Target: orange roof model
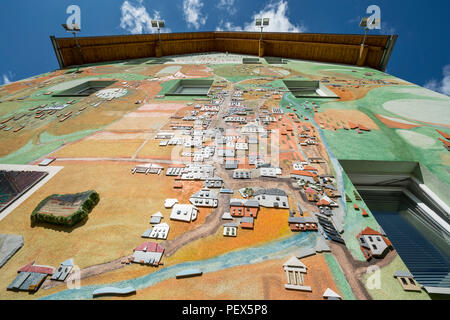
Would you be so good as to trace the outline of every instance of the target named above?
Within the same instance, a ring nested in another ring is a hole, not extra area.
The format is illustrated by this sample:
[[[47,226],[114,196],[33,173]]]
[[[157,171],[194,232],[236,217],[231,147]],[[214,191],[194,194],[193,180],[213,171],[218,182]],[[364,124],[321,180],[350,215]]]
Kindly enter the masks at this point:
[[[348,122],[350,129],[353,129],[351,130],[358,128],[358,125],[353,123],[350,121],[348,121]]]
[[[447,147],[450,147],[450,142],[446,141],[441,138],[437,139],[444,143]]]
[[[321,199],[318,203],[317,201],[317,206],[329,206],[330,204],[331,203],[325,200],[326,199]]]
[[[446,134],[446,133],[436,129],[436,131],[440,134],[445,138],[448,140],[450,140],[450,135],[448,134]]]
[[[367,131],[372,131],[370,129],[364,126],[359,124],[360,125],[358,125],[360,130]]]
[[[363,230],[360,234],[361,235],[382,235],[377,231],[376,231],[369,227],[367,227],[367,228]]]
[[[366,212],[368,211],[366,211],[362,208],[361,207],[362,212],[362,216],[367,217],[370,215]]]
[[[355,204],[353,205],[355,210],[359,210],[359,207]]]
[[[318,191],[311,188],[312,187],[307,187],[309,188],[306,188],[305,193],[318,194]]]
[[[314,177],[318,175],[311,172],[307,171],[294,170],[290,172],[292,173],[290,174],[295,175],[305,176]]]

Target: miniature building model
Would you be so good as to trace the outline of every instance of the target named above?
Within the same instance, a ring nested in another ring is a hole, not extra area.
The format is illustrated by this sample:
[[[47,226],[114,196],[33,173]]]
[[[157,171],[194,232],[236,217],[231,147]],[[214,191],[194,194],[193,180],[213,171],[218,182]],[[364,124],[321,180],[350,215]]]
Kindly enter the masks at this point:
[[[164,248],[158,244],[153,242],[146,242],[135,248],[132,256],[131,261],[135,263],[158,266],[164,252]]]
[[[233,218],[229,212],[224,212],[222,216],[222,220],[233,220]]]
[[[65,280],[71,272],[74,266],[73,259],[69,259],[65,261],[61,263],[61,264],[52,275],[51,280],[65,281]]]
[[[291,171],[291,178],[292,178],[305,182],[311,183],[315,183],[317,178],[317,174],[314,173],[309,171],[304,171],[306,170],[301,171],[293,170],[295,171]]]
[[[237,224],[232,222],[233,223],[228,223],[224,225],[223,235],[229,237],[236,237],[237,233],[238,224],[237,226]]]
[[[188,204],[176,204],[172,209],[172,211],[170,217],[171,220],[176,220],[188,222],[195,221],[197,217],[198,210],[194,205]]]
[[[230,202],[230,212],[231,216],[236,217],[252,217],[256,218],[258,213],[259,207],[259,202],[255,200],[232,199],[231,199]]]
[[[152,215],[150,220],[150,224],[159,224],[162,218],[163,218],[163,214],[162,216],[161,212],[158,212]]]
[[[18,270],[19,274],[7,288],[7,290],[18,291],[23,291],[36,292],[44,281],[47,276],[53,274],[55,270],[51,267],[38,265],[34,265],[34,261],[25,266]]]
[[[286,276],[287,280],[287,284],[285,284],[285,288],[287,289],[303,291],[307,291],[311,292],[312,291],[311,287],[304,285],[304,276],[307,272],[307,268],[300,260],[295,257],[291,257],[283,266]]]
[[[275,177],[282,174],[281,168],[267,167],[260,167],[260,175],[263,177]]]
[[[418,285],[413,276],[410,272],[406,271],[399,271],[395,272],[394,277],[398,280],[404,291],[411,291],[420,292],[421,290],[420,286]]]
[[[339,295],[335,292],[329,288],[323,294],[324,299],[329,300],[342,300],[341,296]]]
[[[291,231],[317,231],[318,229],[318,223],[316,219],[312,217],[290,217],[289,216],[288,221]]]
[[[340,229],[338,225],[337,227],[335,220],[331,217],[321,214],[316,214],[317,217],[320,225],[326,237],[333,241],[340,243],[345,244],[345,242],[343,238],[342,238],[340,234]]]
[[[172,208],[177,202],[178,204],[178,199],[166,199],[164,202],[165,209],[166,208]]]
[[[377,258],[381,258],[385,256],[385,255],[389,250],[392,246],[391,242],[385,237],[380,233],[368,227],[358,235],[358,239],[360,244],[360,248],[367,260],[369,260],[373,257]]]
[[[252,217],[242,217],[240,223],[241,228],[246,229],[253,229],[254,227],[254,218]]]
[[[272,208],[276,208],[289,209],[289,203],[287,194],[283,190],[277,189],[262,189],[255,192],[254,195],[255,199],[258,200],[259,204],[264,207]]]
[[[155,164],[150,164],[152,163],[148,164],[138,165],[136,167],[132,169],[132,173],[141,173],[150,174],[148,173],[154,174],[158,174],[158,176],[163,169],[163,167]]]
[[[217,197],[211,190],[207,189],[203,189],[195,193],[190,197],[190,201],[193,205],[203,207],[217,207],[218,203],[218,201]]]
[[[223,184],[223,179],[219,177],[212,177],[214,178],[209,178],[205,180],[204,185],[205,188],[221,188]]]
[[[168,233],[170,228],[168,224],[166,223],[161,223],[154,226],[149,236],[149,238],[158,239],[164,240],[167,239]]]
[[[193,165],[188,165],[183,171],[181,178],[183,180],[205,180],[214,176],[215,167],[211,165],[203,165],[191,164]]]
[[[240,170],[235,170],[233,173],[233,178],[236,179],[251,179],[251,173],[250,171]]]

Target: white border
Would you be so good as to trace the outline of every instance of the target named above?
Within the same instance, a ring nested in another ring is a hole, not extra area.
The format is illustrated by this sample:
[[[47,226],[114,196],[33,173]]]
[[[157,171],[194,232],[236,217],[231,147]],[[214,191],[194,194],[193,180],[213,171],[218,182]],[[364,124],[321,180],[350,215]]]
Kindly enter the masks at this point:
[[[21,197],[15,201],[4,210],[0,214],[0,222],[7,216],[23,202],[46,183],[64,167],[62,166],[47,166],[49,167],[34,165],[26,165],[4,164],[0,164],[0,170],[17,171],[31,171],[46,172],[49,174],[41,180],[25,193]]]

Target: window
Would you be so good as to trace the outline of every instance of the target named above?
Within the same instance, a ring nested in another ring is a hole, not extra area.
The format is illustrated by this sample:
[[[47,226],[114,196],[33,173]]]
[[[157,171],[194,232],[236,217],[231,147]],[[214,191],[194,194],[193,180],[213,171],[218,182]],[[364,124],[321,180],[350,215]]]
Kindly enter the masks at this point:
[[[373,249],[377,250],[378,249],[376,245],[372,245]]]
[[[243,58],[242,61],[243,64],[261,64],[260,60],[258,59],[260,58]],[[242,91],[245,93],[246,90]]]
[[[265,57],[266,62],[269,64],[286,64],[286,60],[283,59],[278,57]]]
[[[308,80],[304,80],[298,79],[300,80],[283,80],[284,83],[288,90],[297,98],[340,98],[330,90],[323,84],[316,80],[312,81]]]
[[[213,83],[213,80],[197,79],[184,79],[182,80],[177,80],[173,86],[169,89],[167,93],[164,94],[167,96],[205,96],[208,94],[211,87]]]
[[[87,81],[83,83],[77,85],[65,90],[57,92],[51,96],[58,97],[75,97],[79,96],[80,97],[88,96],[111,85],[117,82],[113,80],[111,81],[101,81],[97,80],[95,81]]]

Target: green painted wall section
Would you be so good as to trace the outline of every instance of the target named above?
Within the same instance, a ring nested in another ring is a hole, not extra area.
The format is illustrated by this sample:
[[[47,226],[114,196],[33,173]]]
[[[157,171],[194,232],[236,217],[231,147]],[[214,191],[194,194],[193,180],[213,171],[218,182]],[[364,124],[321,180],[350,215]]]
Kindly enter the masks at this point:
[[[352,290],[341,268],[333,255],[328,253],[324,253],[324,257],[331,272],[334,280],[340,293],[343,300],[356,300]]]

